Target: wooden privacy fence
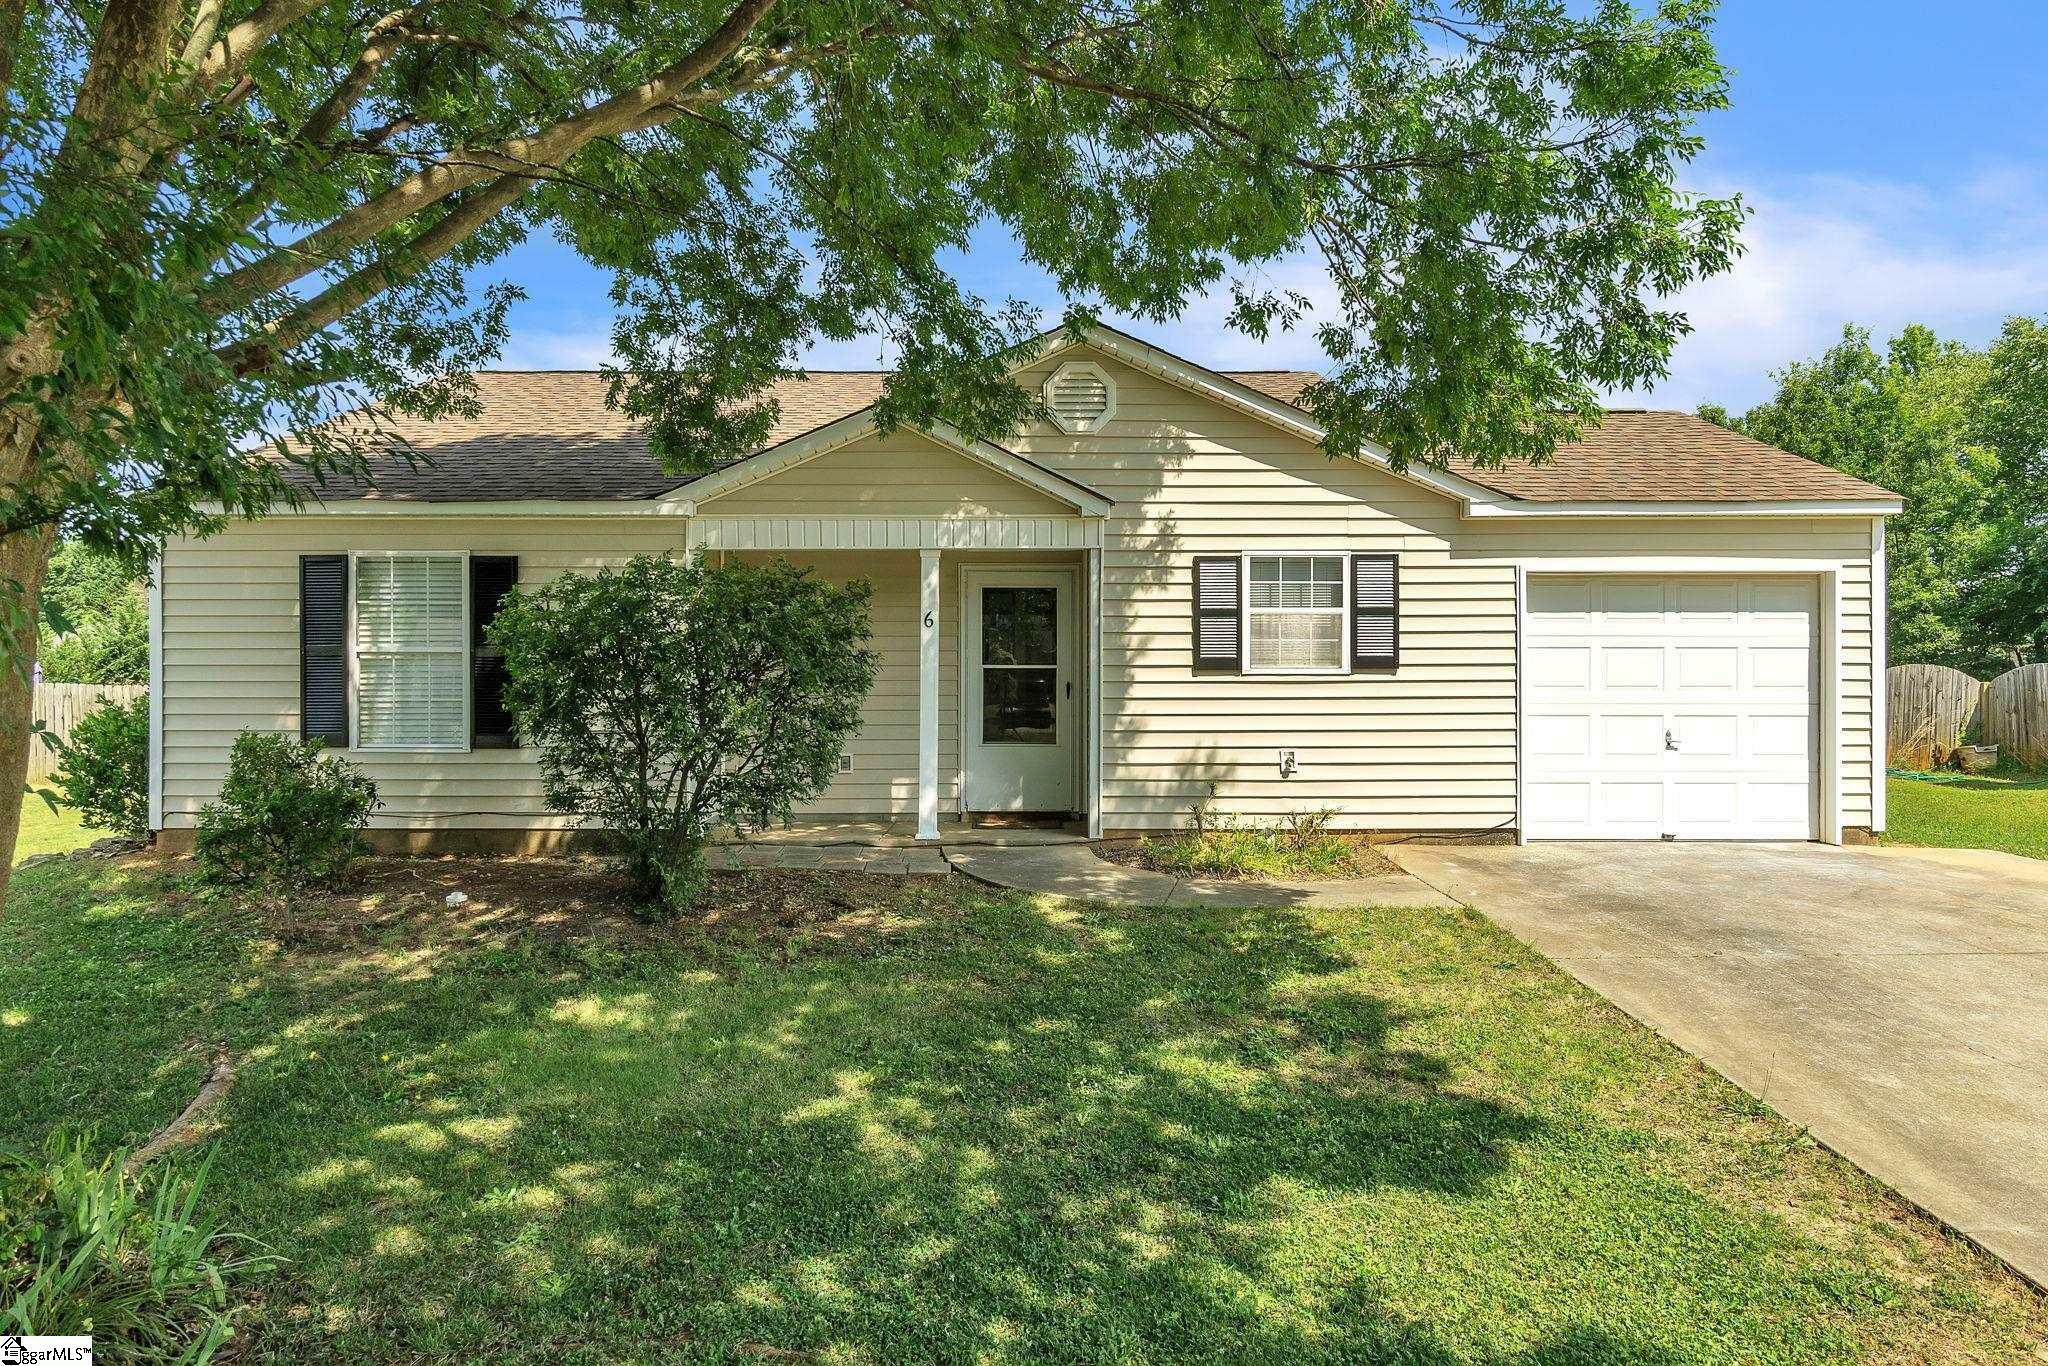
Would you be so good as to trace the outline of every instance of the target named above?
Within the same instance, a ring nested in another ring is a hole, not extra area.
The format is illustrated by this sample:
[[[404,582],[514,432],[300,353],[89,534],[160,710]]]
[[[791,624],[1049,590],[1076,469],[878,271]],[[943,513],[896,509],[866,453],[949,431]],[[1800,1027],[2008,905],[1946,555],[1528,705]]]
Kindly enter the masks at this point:
[[[1886,675],[1887,757],[1888,766],[1925,769],[1933,766],[1935,749],[1947,750],[1963,740],[2000,747],[2001,756],[2034,767],[2048,766],[2048,664],[2023,665],[1986,684],[1961,671],[1929,663],[1892,666]]]
[[[101,697],[124,704],[147,693],[147,686],[138,684],[87,684],[37,683],[34,693],[34,720],[56,737],[67,738],[76,722],[93,708]],[[60,765],[61,757],[53,746],[39,738],[31,744],[28,778],[32,781],[48,778]]]
[[[2001,757],[2011,757],[2032,768],[2048,767],[2048,664],[2038,663],[2011,670],[1986,685],[1982,710],[1982,743],[2000,745]]]

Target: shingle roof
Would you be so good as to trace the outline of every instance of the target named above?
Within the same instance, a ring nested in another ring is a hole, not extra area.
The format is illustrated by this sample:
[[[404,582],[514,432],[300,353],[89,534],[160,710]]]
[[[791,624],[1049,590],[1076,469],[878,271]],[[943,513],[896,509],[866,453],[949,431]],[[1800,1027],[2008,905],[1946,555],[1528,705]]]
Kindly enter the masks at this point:
[[[520,500],[607,501],[649,499],[689,482],[665,471],[651,453],[644,435],[606,402],[606,380],[595,371],[486,371],[476,375],[479,415],[436,420],[392,419],[380,440],[389,451],[371,453],[369,484],[331,480],[317,489],[296,468],[286,476],[311,495],[326,499],[368,498],[432,502]],[[1850,501],[1891,499],[1894,495],[1838,472],[1683,413],[1617,409],[1580,440],[1560,447],[1550,463],[1486,469],[1455,461],[1451,468],[1466,479],[1523,501]],[[883,394],[884,372],[814,372],[771,388],[781,413],[764,446],[773,446],[869,406]],[[1311,371],[1223,372],[1225,377],[1282,402],[1293,403],[1318,377]],[[398,453],[406,442],[433,463],[413,466]]]
[[[1519,500],[1546,502],[1607,501],[1895,501],[1892,493],[1834,469],[1732,431],[1694,415],[1672,411],[1616,409],[1576,441],[1559,446],[1550,461],[1536,466],[1525,462],[1481,470],[1465,462],[1451,462],[1455,473]]]

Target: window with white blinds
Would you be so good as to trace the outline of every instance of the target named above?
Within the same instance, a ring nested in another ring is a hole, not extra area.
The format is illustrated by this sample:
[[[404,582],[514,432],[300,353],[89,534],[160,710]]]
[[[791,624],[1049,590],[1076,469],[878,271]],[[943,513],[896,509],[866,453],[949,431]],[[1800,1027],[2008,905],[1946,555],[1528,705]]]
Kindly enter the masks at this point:
[[[360,748],[466,748],[468,743],[468,674],[467,581],[465,558],[458,553],[359,554],[354,567],[354,645],[356,656],[356,745]]]
[[[1340,672],[1345,671],[1346,596],[1344,555],[1252,556],[1247,561],[1247,640],[1246,671],[1291,673]]]

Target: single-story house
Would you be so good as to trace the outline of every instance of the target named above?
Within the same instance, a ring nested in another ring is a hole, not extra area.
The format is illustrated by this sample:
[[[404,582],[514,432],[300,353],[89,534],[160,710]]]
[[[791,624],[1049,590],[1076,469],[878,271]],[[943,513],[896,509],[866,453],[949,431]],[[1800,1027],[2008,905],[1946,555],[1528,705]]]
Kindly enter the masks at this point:
[[[1056,813],[1098,835],[1184,826],[1197,802],[1249,819],[1328,809],[1337,828],[1468,837],[1856,840],[1883,828],[1884,519],[1901,508],[1896,495],[1683,413],[1618,409],[1544,465],[1392,469],[1381,452],[1333,459],[1297,399],[1313,374],[1214,371],[1105,327],[1078,343],[1050,338],[1016,374],[1055,417],[998,445],[948,429],[874,431],[882,373],[818,373],[779,386],[780,420],[762,450],[690,479],[666,473],[590,372],[506,371],[478,375],[481,414],[398,429],[432,464],[377,458],[367,486],[323,489],[308,506],[166,546],[152,591],[152,824],[180,844],[221,782],[230,743],[246,727],[323,737],[377,781],[384,841],[414,847],[548,847],[576,825],[544,808],[535,758],[510,733],[482,629],[504,590],[652,552],[791,557],[830,577],[871,580],[879,678],[837,776],[802,818],[910,821],[924,838],[983,813]]]

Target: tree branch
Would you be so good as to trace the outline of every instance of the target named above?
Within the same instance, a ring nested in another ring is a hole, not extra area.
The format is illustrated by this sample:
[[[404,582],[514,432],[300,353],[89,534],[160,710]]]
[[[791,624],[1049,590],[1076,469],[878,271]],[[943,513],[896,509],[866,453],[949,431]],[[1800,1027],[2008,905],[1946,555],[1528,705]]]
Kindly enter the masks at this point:
[[[18,58],[20,38],[25,25],[26,0],[0,0],[0,97],[4,97],[11,87],[13,74]]]
[[[723,22],[686,56],[646,82],[586,108],[533,135],[511,139],[489,149],[460,150],[406,178],[293,243],[218,279],[207,291],[207,304],[219,316],[286,286],[448,196],[500,177],[553,169],[595,138],[635,131],[674,116],[689,89],[730,57],[777,0],[742,0]]]

